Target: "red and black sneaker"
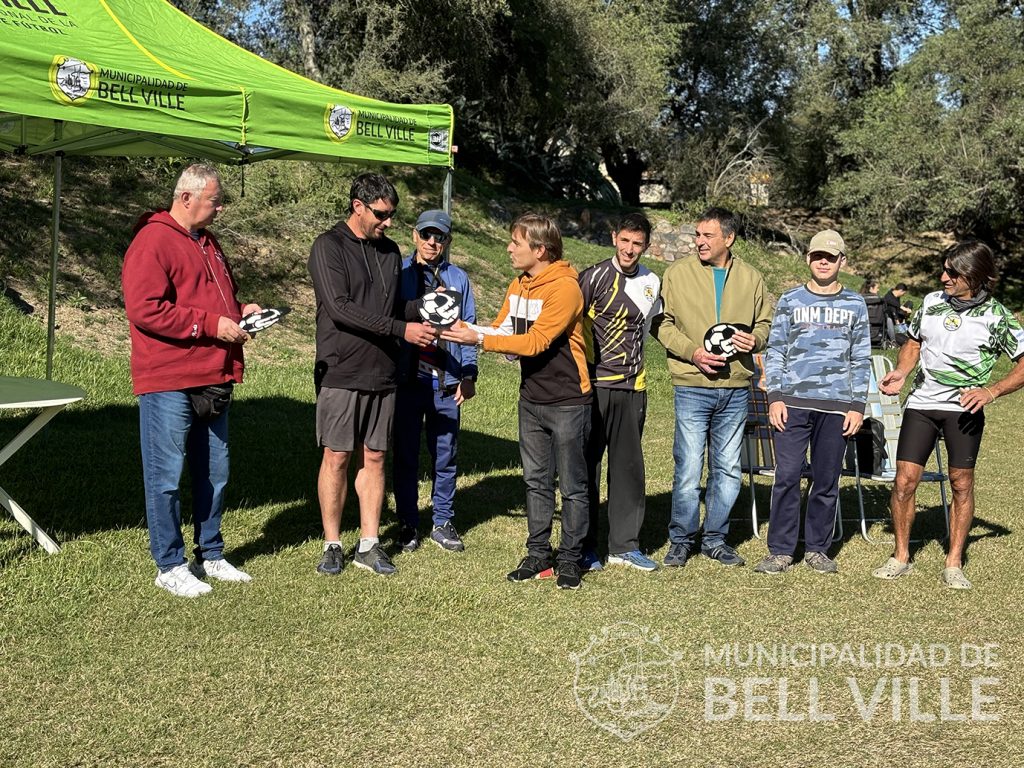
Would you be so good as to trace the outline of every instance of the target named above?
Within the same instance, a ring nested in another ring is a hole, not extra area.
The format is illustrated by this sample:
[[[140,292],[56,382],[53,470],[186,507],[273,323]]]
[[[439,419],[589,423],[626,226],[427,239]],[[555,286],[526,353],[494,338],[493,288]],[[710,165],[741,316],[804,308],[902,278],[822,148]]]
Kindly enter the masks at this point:
[[[532,579],[545,579],[554,577],[554,568],[550,561],[528,555],[522,559],[516,569],[507,574],[507,580],[515,582],[520,582]]]

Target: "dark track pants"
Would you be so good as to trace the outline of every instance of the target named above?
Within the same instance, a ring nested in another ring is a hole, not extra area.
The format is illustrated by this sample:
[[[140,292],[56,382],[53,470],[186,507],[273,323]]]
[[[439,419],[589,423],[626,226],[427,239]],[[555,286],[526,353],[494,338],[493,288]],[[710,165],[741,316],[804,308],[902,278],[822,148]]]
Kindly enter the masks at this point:
[[[587,452],[589,499],[589,527],[583,550],[596,551],[598,538],[598,515],[602,458],[606,448],[608,456],[607,482],[608,486],[608,554],[620,554],[639,549],[639,534],[645,514],[645,468],[642,447],[642,436],[646,416],[647,392],[594,387],[595,401],[592,413],[592,424]]]
[[[842,434],[844,416],[790,407],[785,431],[774,433],[776,469],[772,493],[768,540],[770,554],[793,555],[797,545],[800,527],[801,476],[807,450],[810,445],[810,465],[812,484],[808,497],[804,531],[805,551],[826,553],[831,544],[836,511],[839,481],[847,440]]]

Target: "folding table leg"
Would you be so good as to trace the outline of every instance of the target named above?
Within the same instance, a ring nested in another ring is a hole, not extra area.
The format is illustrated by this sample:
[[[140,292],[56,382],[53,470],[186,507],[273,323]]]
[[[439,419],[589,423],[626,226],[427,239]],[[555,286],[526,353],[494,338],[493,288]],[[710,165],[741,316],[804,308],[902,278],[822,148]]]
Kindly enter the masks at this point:
[[[38,414],[19,434],[0,450],[0,465],[4,464],[12,456],[66,406],[62,404],[47,407]],[[34,536],[37,542],[48,552],[52,554],[60,552],[60,546],[42,530],[17,502],[13,500],[7,492],[0,488],[0,504],[7,508],[23,528]]]
[[[18,503],[14,501],[4,489],[0,487],[0,504],[7,508],[23,528],[30,533],[43,548],[50,554],[55,554],[61,551],[60,547],[43,529],[39,527]]]

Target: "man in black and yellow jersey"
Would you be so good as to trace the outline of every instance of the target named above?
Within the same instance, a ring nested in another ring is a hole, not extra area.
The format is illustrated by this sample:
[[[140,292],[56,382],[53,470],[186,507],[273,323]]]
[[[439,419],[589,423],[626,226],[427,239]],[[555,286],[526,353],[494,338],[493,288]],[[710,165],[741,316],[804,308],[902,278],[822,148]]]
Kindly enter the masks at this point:
[[[584,300],[583,322],[589,373],[595,396],[587,457],[590,492],[588,533],[584,543],[582,565],[587,570],[601,570],[601,562],[597,553],[601,460],[607,448],[608,522],[608,562],[650,572],[658,566],[639,549],[639,534],[645,514],[645,467],[641,443],[647,408],[644,344],[654,315],[660,310],[660,279],[639,261],[650,244],[651,224],[643,214],[633,213],[626,216],[613,234],[615,255],[581,272],[580,285]]]

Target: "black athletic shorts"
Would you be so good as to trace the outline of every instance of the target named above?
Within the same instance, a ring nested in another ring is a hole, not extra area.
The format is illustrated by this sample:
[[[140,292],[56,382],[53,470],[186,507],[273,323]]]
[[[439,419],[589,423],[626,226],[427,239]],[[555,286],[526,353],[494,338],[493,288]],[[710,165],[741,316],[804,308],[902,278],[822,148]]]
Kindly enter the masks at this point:
[[[904,412],[897,449],[897,460],[910,462],[924,466],[935,445],[936,438],[941,434],[946,444],[947,460],[950,467],[971,469],[975,467],[984,429],[985,418],[983,410],[973,414],[965,411],[919,410],[907,408]]]

